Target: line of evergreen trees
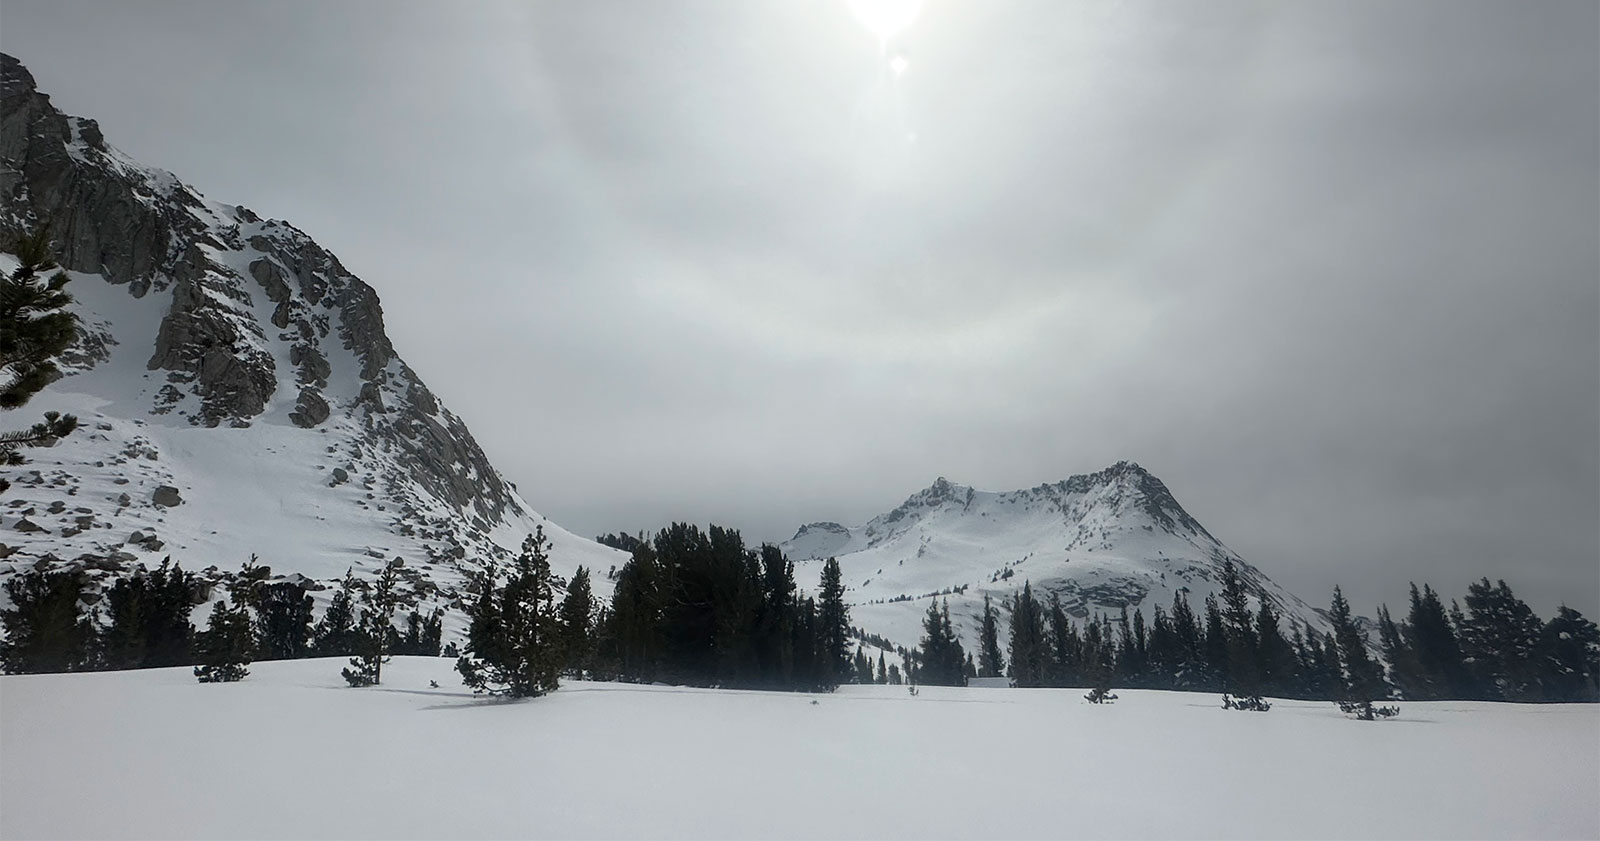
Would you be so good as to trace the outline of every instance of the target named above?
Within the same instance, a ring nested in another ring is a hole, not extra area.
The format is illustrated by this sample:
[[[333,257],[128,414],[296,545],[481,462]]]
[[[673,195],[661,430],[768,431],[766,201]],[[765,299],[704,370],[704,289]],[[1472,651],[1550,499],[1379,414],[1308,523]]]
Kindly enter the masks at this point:
[[[387,622],[377,643],[379,622],[362,622],[375,588],[347,573],[321,620],[313,624],[313,599],[305,587],[295,581],[271,581],[271,568],[259,565],[254,557],[227,581],[228,598],[217,602],[204,630],[197,631],[190,619],[193,608],[205,601],[205,585],[169,558],[154,570],[140,566],[95,597],[83,570],[29,571],[11,576],[4,585],[11,607],[0,611],[0,667],[11,674],[195,666],[206,668],[202,680],[239,679],[242,667],[253,660],[273,660],[340,655],[395,654],[440,655],[443,611],[409,612],[403,632]],[[386,571],[397,579],[402,565],[392,561]]]
[[[1198,616],[1180,591],[1169,608],[1156,605],[1149,624],[1141,611],[1121,610],[1115,619],[1102,613],[1079,624],[1067,616],[1056,593],[1041,602],[1028,583],[1010,602],[1009,675],[1017,686],[1109,686],[1225,692],[1245,700],[1264,696],[1349,701],[1362,706],[1395,696],[1413,700],[1600,701],[1600,629],[1576,610],[1563,606],[1545,623],[1501,581],[1492,585],[1485,579],[1469,586],[1464,610],[1453,601],[1447,610],[1431,587],[1411,588],[1409,613],[1396,622],[1385,605],[1378,610],[1377,626],[1384,663],[1371,656],[1367,638],[1338,587],[1326,614],[1335,630],[1322,635],[1293,623],[1287,635],[1275,607],[1263,598],[1252,611],[1247,590],[1231,563],[1224,564],[1221,598],[1207,597]],[[979,675],[1000,671],[996,611],[987,602],[980,630]]]
[[[747,550],[737,530],[677,524],[633,543],[632,557],[617,573],[610,607],[595,602],[586,569],[578,569],[558,604],[542,529],[529,537],[503,583],[490,571],[473,580],[463,604],[470,621],[466,650],[457,663],[465,684],[479,691],[524,697],[554,690],[561,674],[694,685],[824,691],[844,683],[965,684],[971,677],[1009,675],[1016,686],[1128,687],[1226,692],[1240,709],[1265,709],[1261,696],[1340,700],[1371,716],[1374,702],[1397,696],[1415,700],[1600,701],[1600,627],[1565,605],[1545,623],[1502,582],[1473,582],[1461,604],[1445,605],[1431,586],[1411,587],[1408,614],[1398,621],[1381,605],[1376,624],[1383,663],[1370,655],[1367,638],[1338,587],[1327,613],[1334,630],[1323,635],[1292,623],[1287,635],[1271,601],[1252,598],[1231,563],[1225,563],[1220,597],[1207,596],[1198,615],[1180,591],[1168,609],[1157,605],[1148,624],[1141,610],[1074,621],[1053,592],[1041,600],[1028,583],[1007,602],[1009,644],[1001,652],[999,609],[986,596],[976,657],[964,651],[944,600],[931,599],[918,649],[899,649],[901,665],[872,660],[851,637],[867,637],[851,627],[838,562],[824,562],[816,599],[800,595],[792,563],[773,545]],[[399,628],[394,615],[415,604],[416,574],[396,558],[370,583],[347,573],[320,619],[313,624],[313,599],[299,582],[271,580],[271,570],[252,560],[228,582],[231,604],[218,602],[205,631],[197,632],[188,617],[204,595],[194,576],[169,561],[120,579],[89,607],[88,578],[79,570],[14,574],[4,585],[11,607],[0,611],[0,664],[9,674],[198,665],[201,680],[236,680],[249,660],[352,655],[344,677],[356,686],[379,683],[383,664],[392,654],[456,655],[441,646],[442,611],[410,611]]]
[[[850,681],[871,682],[876,678],[869,663],[851,656],[849,616],[839,565],[832,558],[823,565],[817,598],[802,596],[796,583],[793,564],[773,545],[747,550],[738,531],[711,525],[706,532],[691,524],[674,523],[647,541],[632,542],[632,558],[617,572],[612,606],[597,619],[592,671],[599,675],[634,681],[659,681],[689,685],[822,691]]]

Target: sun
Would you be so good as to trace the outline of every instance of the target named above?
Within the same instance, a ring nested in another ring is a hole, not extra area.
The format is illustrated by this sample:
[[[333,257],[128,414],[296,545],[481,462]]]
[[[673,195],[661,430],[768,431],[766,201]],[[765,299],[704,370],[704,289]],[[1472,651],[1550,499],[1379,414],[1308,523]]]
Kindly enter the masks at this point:
[[[849,7],[861,25],[876,36],[881,44],[885,44],[892,38],[910,26],[917,19],[923,4],[922,0],[848,0]]]

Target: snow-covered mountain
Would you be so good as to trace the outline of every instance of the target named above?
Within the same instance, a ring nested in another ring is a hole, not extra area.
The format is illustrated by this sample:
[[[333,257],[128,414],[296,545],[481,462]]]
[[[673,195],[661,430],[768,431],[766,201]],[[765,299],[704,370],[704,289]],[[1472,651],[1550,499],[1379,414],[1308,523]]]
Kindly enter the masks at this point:
[[[1254,599],[1267,599],[1288,621],[1327,631],[1324,617],[1227,548],[1182,508],[1164,484],[1137,464],[1121,462],[1101,471],[1027,489],[1000,493],[981,491],[940,478],[893,510],[853,529],[829,521],[805,525],[780,547],[797,563],[838,557],[851,606],[853,624],[907,647],[916,645],[930,597],[944,593],[966,645],[974,645],[985,593],[1000,605],[1028,581],[1042,600],[1057,592],[1068,614],[1079,617],[1143,608],[1148,619],[1154,606],[1170,607],[1175,593],[1183,590],[1197,614],[1207,593],[1219,592],[1223,561],[1232,560]],[[812,569],[801,580],[816,580]]]
[[[62,115],[16,59],[0,54],[0,242],[47,224],[83,323],[83,339],[64,367],[68,374],[9,417],[7,428],[26,425],[47,409],[77,414],[85,427],[52,448],[27,451],[32,464],[7,471],[14,485],[0,502],[0,574],[39,562],[83,565],[102,577],[170,555],[186,567],[235,569],[253,553],[276,570],[325,580],[399,556],[441,587],[440,604],[469,568],[508,557],[538,524],[553,541],[552,564],[560,575],[582,564],[598,569],[597,589],[608,587],[604,572],[627,556],[565,531],[535,512],[487,459],[462,421],[441,404],[389,343],[377,294],[298,228],[204,197],[170,173],[141,165],[106,143],[95,121]],[[10,272],[17,262],[5,254],[0,270]]]

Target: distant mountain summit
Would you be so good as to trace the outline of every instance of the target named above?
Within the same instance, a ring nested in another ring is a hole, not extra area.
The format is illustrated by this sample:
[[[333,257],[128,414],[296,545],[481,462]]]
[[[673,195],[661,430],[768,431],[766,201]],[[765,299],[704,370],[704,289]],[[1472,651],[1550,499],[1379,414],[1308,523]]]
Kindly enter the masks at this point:
[[[796,561],[839,558],[856,625],[905,646],[915,645],[921,633],[920,622],[932,594],[946,594],[969,642],[974,639],[985,593],[999,604],[1029,581],[1042,598],[1056,592],[1069,613],[1080,618],[1143,608],[1148,620],[1154,607],[1170,608],[1175,594],[1183,591],[1198,614],[1205,595],[1219,591],[1222,564],[1231,559],[1254,598],[1268,600],[1290,622],[1325,630],[1326,621],[1308,605],[1277,585],[1214,537],[1181,506],[1163,482],[1137,464],[1123,460],[1103,470],[1027,489],[1005,492],[981,491],[940,478],[892,510],[852,529],[828,521],[802,526],[781,548]]]
[[[67,374],[12,417],[15,425],[44,410],[75,412],[86,427],[52,449],[28,451],[33,464],[9,472],[15,485],[0,502],[0,555],[11,567],[51,560],[113,574],[136,562],[154,563],[169,554],[191,568],[214,564],[233,569],[253,552],[277,569],[324,579],[401,555],[447,590],[471,566],[506,558],[538,524],[551,536],[558,571],[584,563],[604,570],[627,556],[561,530],[532,510],[485,456],[462,420],[442,405],[391,345],[377,293],[300,229],[206,198],[167,171],[142,166],[107,144],[96,122],[57,111],[17,59],[0,54],[0,242],[47,225],[83,322],[82,340],[63,368]],[[16,261],[0,254],[0,270],[11,271]]]

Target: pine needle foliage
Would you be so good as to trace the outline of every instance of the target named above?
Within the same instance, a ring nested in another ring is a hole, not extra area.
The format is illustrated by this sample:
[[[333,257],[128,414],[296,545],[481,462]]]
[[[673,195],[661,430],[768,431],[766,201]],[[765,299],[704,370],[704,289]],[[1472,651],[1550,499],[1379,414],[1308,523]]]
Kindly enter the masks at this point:
[[[519,698],[540,696],[558,689],[563,660],[561,645],[563,630],[557,614],[548,553],[550,544],[540,526],[524,542],[505,585],[497,586],[493,570],[484,572],[477,581],[478,597],[466,607],[470,622],[467,653],[458,659],[457,668],[465,685],[477,692]]]

